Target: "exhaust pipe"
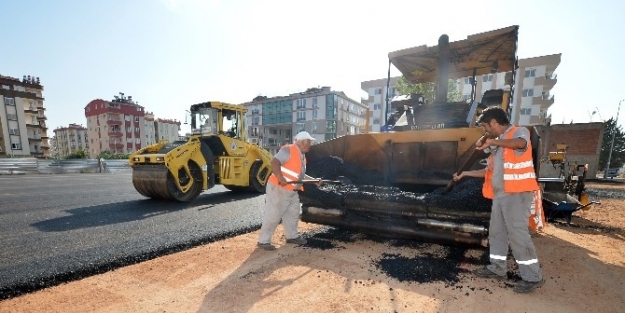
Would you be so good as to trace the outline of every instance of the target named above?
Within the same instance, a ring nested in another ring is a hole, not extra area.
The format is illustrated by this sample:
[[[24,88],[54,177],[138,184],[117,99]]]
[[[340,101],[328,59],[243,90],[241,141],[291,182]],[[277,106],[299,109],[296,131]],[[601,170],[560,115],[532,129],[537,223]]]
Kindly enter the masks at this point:
[[[383,224],[366,221],[347,221],[344,219],[339,219],[334,216],[325,216],[314,214],[305,213],[301,215],[301,220],[305,222],[334,226],[342,229],[365,233],[373,233],[391,235],[423,241],[444,244],[488,247],[488,239],[469,233],[456,232],[449,230],[444,231],[429,229],[422,229],[398,225],[393,225]]]
[[[482,226],[464,223],[463,224],[459,224],[451,222],[448,222],[431,219],[417,219],[417,225],[435,228],[445,229],[455,231],[463,232],[468,233],[487,234],[488,230]]]

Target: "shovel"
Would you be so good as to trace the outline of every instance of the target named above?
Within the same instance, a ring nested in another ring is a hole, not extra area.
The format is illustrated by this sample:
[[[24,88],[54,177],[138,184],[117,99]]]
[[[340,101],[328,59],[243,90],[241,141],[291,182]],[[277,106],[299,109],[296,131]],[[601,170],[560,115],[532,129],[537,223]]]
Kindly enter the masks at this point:
[[[463,172],[469,168],[476,162],[480,159],[484,158],[488,154],[482,150],[475,149],[464,163],[458,170],[455,174],[459,175]],[[456,182],[452,179],[444,189],[443,194],[450,192],[453,188]],[[487,138],[486,132],[479,140],[483,144]]]
[[[337,180],[329,180],[321,179],[322,183],[330,183],[346,185],[352,184],[351,180],[348,178],[343,176],[339,176],[338,175]],[[293,181],[289,181],[286,183],[293,184],[303,184],[310,183],[315,184],[319,182],[319,179],[302,179],[304,180]]]

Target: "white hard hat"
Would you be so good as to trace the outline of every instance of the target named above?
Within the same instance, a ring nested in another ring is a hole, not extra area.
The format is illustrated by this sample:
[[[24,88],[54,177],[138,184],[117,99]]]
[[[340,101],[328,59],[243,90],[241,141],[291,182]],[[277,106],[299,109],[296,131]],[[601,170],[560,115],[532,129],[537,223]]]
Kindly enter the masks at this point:
[[[295,142],[296,141],[303,140],[310,140],[314,141],[315,139],[315,138],[311,136],[308,132],[304,131],[300,132],[294,137]]]

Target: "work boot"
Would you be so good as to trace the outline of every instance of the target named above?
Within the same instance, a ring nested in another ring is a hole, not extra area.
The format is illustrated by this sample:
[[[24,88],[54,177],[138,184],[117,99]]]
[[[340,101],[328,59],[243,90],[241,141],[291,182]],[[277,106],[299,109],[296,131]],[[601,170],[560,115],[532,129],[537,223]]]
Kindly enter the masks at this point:
[[[517,283],[514,287],[514,291],[520,293],[529,293],[540,287],[545,284],[545,280],[543,279],[535,282],[531,282],[523,280]]]
[[[288,243],[302,245],[306,244],[307,240],[303,238],[300,236],[297,237],[292,239],[287,239],[286,242]]]
[[[265,250],[270,251],[276,250],[276,247],[270,243],[257,243],[257,247]]]
[[[505,275],[499,275],[493,272],[489,269],[485,267],[483,268],[481,268],[474,271],[472,272],[477,276],[483,278],[494,278],[499,280],[503,280],[507,278],[507,276]]]

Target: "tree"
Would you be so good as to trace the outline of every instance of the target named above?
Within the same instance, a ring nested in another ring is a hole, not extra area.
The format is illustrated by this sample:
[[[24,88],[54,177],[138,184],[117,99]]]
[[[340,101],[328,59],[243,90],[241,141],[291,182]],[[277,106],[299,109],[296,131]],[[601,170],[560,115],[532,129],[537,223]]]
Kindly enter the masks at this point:
[[[404,76],[401,76],[397,84],[397,89],[401,95],[406,95],[415,93],[418,94],[422,94],[429,103],[433,103],[435,98],[436,92],[436,82],[428,82],[417,84],[413,84],[407,80]],[[457,80],[448,80],[448,89],[447,100],[451,102],[458,101],[461,99],[461,93],[457,89]]]
[[[610,168],[621,168],[625,163],[625,134],[620,126],[616,125],[616,121],[612,118],[604,122],[604,130],[600,155],[599,168],[600,171],[604,171],[607,164],[609,154],[612,141],[613,132],[616,132],[614,138],[614,143],[610,160]]]
[[[80,149],[78,150],[77,150],[73,153],[67,156],[66,159],[86,159],[88,154],[87,153],[84,149]]]

